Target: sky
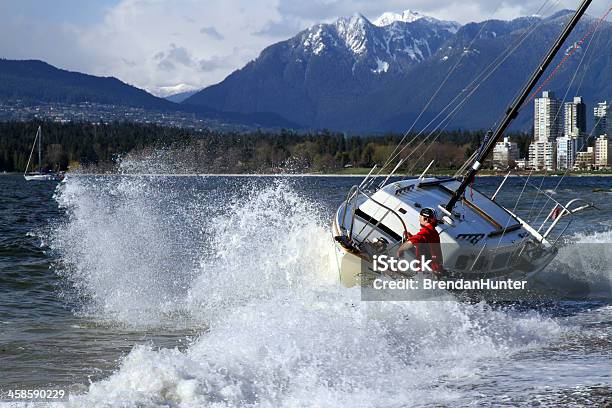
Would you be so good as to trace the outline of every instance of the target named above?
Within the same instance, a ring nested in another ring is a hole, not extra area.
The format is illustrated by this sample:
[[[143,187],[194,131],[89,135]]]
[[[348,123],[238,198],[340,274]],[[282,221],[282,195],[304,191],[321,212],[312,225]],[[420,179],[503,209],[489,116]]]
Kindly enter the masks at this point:
[[[544,3],[548,14],[567,8],[576,8],[578,0],[449,0],[441,1],[419,0],[117,0],[0,0],[0,58],[15,59],[40,59],[60,68],[102,76],[111,76],[160,96],[202,88],[219,82],[232,72],[257,57],[266,46],[284,40],[317,23],[326,22],[360,13],[372,20],[387,11],[399,12],[409,9],[440,19],[465,23],[493,18],[508,19],[535,14]],[[608,0],[595,0],[587,13],[598,17],[609,4]]]

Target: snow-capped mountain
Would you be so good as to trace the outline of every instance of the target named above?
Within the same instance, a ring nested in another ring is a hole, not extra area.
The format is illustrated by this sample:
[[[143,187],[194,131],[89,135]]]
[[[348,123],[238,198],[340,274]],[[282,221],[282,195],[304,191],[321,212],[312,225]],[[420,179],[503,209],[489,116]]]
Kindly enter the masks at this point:
[[[492,20],[462,26],[455,22],[443,21],[410,10],[400,13],[385,13],[372,22],[359,13],[328,24],[317,24],[289,39],[267,47],[257,58],[233,73],[220,83],[206,88],[186,100],[185,104],[202,105],[223,111],[233,111],[245,113],[272,112],[307,127],[347,130],[404,130],[454,65],[459,64],[423,118],[431,118],[478,74],[531,27],[537,26],[530,36],[480,88],[450,126],[487,128],[495,120],[535,66],[542,54],[555,38],[568,15],[565,11],[546,18],[524,17],[510,21]],[[590,64],[608,72],[607,79],[596,73],[597,84],[589,83],[589,75],[583,85],[583,97],[604,98],[612,91],[609,78],[610,53],[600,52],[594,54]],[[612,24],[604,23],[601,29],[599,50],[611,50]],[[551,87],[568,79],[575,62],[571,59],[558,74]],[[589,29],[589,18],[582,20],[569,41],[575,41]],[[528,126],[530,111],[522,117],[523,125]]]
[[[318,24],[306,30],[298,35],[297,41],[292,41],[294,51],[303,53],[304,57],[319,56],[325,53],[341,53],[353,61],[352,71],[359,70],[376,74],[381,74],[389,72],[404,72],[408,67],[429,57],[437,50],[441,43],[448,39],[461,26],[457,23],[440,21],[429,17],[422,16],[412,19],[406,17],[405,21],[398,19],[392,22],[390,16],[386,24],[374,24],[362,15],[357,14],[349,18],[341,18],[332,24]]]
[[[413,22],[419,19],[428,17],[419,13],[415,11],[410,10],[406,10],[401,13],[389,12],[385,12],[380,16],[373,21],[373,24],[379,26],[386,26],[391,24],[396,21],[407,22]]]
[[[448,30],[455,33],[461,25],[453,21],[445,21],[439,20],[412,10],[406,10],[401,13],[390,12],[386,12],[379,16],[378,18],[374,19],[372,23],[377,26],[382,27],[388,26],[396,22],[410,23],[420,19],[423,19],[433,23],[445,25]]]

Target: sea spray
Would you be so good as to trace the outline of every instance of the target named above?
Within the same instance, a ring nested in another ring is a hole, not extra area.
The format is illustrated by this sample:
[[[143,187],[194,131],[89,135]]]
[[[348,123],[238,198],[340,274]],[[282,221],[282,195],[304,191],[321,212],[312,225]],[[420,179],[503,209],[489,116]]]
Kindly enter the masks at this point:
[[[50,247],[61,256],[60,272],[69,279],[84,302],[82,312],[105,319],[117,320],[130,325],[156,325],[165,313],[172,314],[180,311],[201,252],[199,237],[203,226],[197,215],[197,194],[184,189],[176,190],[171,188],[170,180],[161,178],[135,177],[72,177],[58,190],[57,199],[66,212],[66,220],[55,226],[50,238]]]
[[[560,246],[558,254],[551,264],[532,278],[533,283],[538,286],[538,290],[554,294],[557,300],[574,300],[578,299],[593,300],[612,300],[612,238],[612,231],[608,231],[584,233],[576,233],[569,237],[564,244]]]
[[[254,185],[244,188],[235,200],[224,203],[225,211],[211,219],[210,244],[215,251],[201,259],[200,274],[189,292],[189,301],[193,309],[217,316],[225,310],[257,298],[264,298],[283,291],[289,296],[306,288],[314,288],[325,283],[335,283],[335,275],[330,268],[331,234],[326,230],[320,207],[315,203],[299,196],[288,180],[276,180],[262,189],[261,183],[253,182]]]
[[[562,331],[558,324],[535,313],[493,309],[487,305],[449,302],[361,302],[359,289],[345,289],[333,279],[337,274],[329,256],[331,240],[323,204],[304,198],[293,181],[260,180],[242,184],[231,178],[216,181],[190,178],[111,177],[69,179],[56,196],[67,212],[67,221],[57,226],[50,242],[65,266],[63,271],[86,298],[88,313],[129,325],[158,324],[166,315],[186,314],[194,324],[207,326],[185,351],[137,346],[125,358],[120,368],[105,380],[91,384],[86,394],[72,397],[72,406],[373,406],[453,403],[462,397],[461,382],[488,375],[482,371],[488,360],[504,362],[514,354],[557,338]]]

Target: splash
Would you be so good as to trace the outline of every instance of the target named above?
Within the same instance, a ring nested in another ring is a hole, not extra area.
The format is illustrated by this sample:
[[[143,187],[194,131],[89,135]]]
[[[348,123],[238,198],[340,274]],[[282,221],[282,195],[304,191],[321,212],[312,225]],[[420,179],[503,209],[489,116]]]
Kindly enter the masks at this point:
[[[210,236],[210,245],[214,250],[201,260],[201,273],[189,292],[188,300],[193,310],[198,310],[209,315],[208,320],[222,316],[224,311],[257,299],[266,298],[279,293],[291,296],[305,289],[311,290],[322,284],[331,283],[334,276],[330,271],[331,235],[325,228],[322,214],[318,205],[299,196],[288,181],[277,181],[262,190],[256,185],[243,190],[235,201],[229,204],[224,213],[211,220],[213,227]]]
[[[69,279],[83,303],[83,312],[106,319],[132,324],[154,324],[167,316],[182,312],[184,295],[189,286],[200,251],[198,236],[203,226],[198,218],[197,195],[187,190],[181,192],[168,187],[171,180],[161,178],[133,177],[73,177],[59,188],[56,198],[67,214],[67,221],[55,226],[50,238],[50,247],[61,256],[60,273]]]
[[[359,406],[449,404],[462,398],[461,382],[484,376],[482,361],[500,360],[559,336],[563,329],[556,323],[535,313],[495,310],[486,305],[445,302],[361,302],[359,290],[339,287],[330,257],[331,243],[325,204],[304,198],[299,192],[299,182],[259,180],[240,185],[242,179],[166,178],[106,178],[71,178],[56,195],[67,214],[67,221],[55,228],[51,246],[62,255],[65,273],[85,299],[87,312],[132,325],[155,324],[165,316],[188,315],[191,322],[207,327],[186,351],[135,346],[115,373],[105,380],[91,384],[86,394],[73,397],[70,406],[266,406]]]
[[[567,245],[561,247],[555,260],[543,271],[537,277],[538,282],[559,293],[562,298],[569,299],[595,299],[608,300],[612,299],[612,252],[610,244],[612,243],[612,230],[591,233],[582,232],[574,234]]]

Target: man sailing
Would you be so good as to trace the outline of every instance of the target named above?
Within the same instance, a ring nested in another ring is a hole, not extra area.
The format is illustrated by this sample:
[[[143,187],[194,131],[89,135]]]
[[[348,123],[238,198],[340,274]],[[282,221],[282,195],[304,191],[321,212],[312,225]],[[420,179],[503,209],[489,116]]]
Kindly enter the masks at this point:
[[[398,258],[405,251],[415,248],[416,254],[416,258],[420,258],[422,254],[427,259],[431,259],[430,267],[435,277],[439,279],[443,273],[443,260],[440,245],[440,238],[436,229],[437,219],[435,211],[431,208],[423,208],[420,212],[419,217],[419,221],[421,228],[417,234],[406,233],[405,241],[398,249]]]

